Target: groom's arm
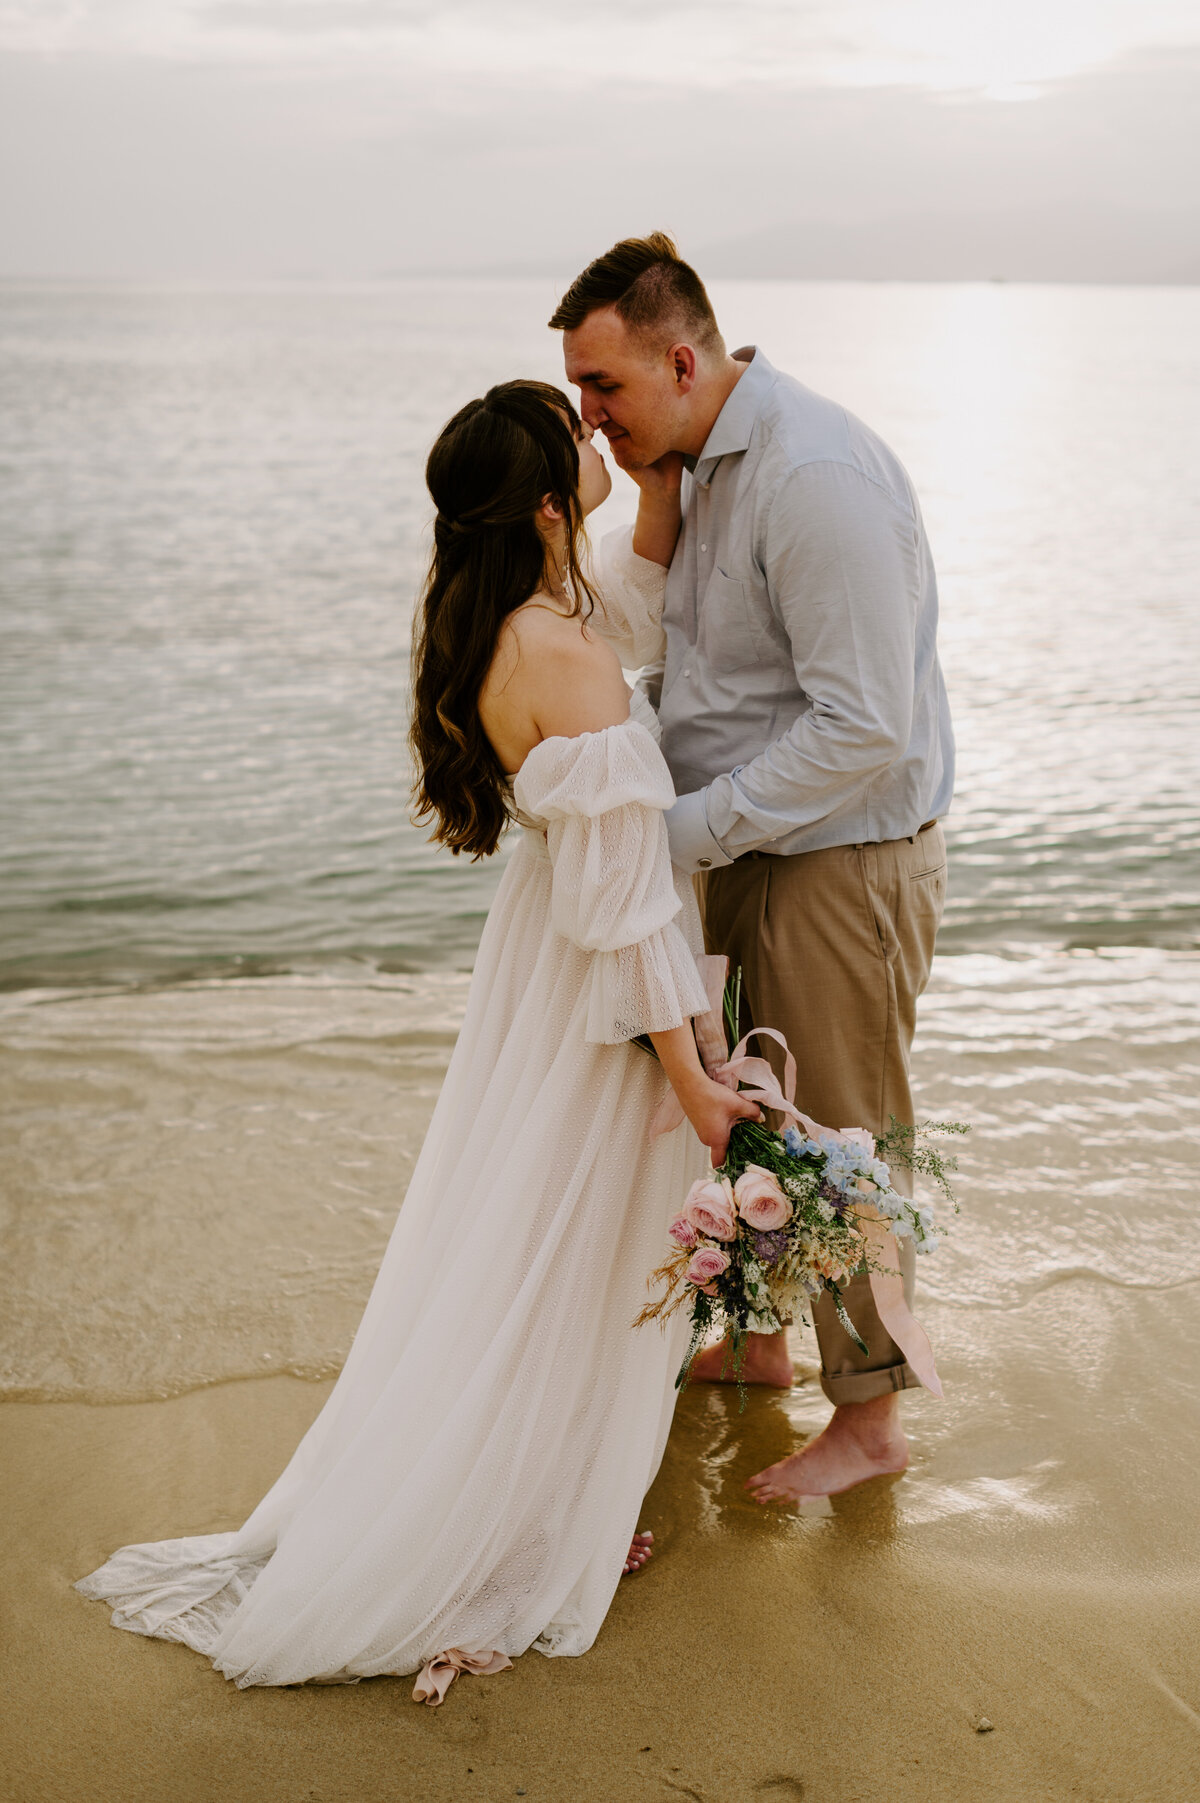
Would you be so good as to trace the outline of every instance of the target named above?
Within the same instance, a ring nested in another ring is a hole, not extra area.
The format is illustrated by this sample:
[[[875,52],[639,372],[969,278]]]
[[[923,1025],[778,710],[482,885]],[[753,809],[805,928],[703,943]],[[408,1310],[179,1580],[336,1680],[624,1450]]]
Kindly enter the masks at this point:
[[[673,860],[686,870],[716,867],[844,810],[854,839],[874,838],[868,807],[871,782],[905,751],[910,737],[914,702],[915,640],[920,591],[919,532],[912,512],[868,477],[847,465],[830,462],[802,466],[786,474],[766,508],[760,559],[773,612],[787,634],[797,682],[812,703],[787,730],[752,759],[698,791],[683,795],[666,816]]]

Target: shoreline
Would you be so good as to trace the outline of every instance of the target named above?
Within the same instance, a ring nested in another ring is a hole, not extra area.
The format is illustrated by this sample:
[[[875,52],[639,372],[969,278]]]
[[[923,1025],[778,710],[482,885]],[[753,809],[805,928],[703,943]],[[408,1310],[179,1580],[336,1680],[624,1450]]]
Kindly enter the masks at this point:
[[[107,1609],[70,1588],[122,1543],[236,1528],[272,1483],[331,1388],[286,1366],[341,1365],[456,1035],[450,989],[287,984],[245,993],[217,988],[0,1011],[0,1074],[12,1078],[7,1165],[6,1365],[66,1399],[0,1402],[0,1496],[7,1660],[0,1803],[467,1803],[500,1803],[520,1791],[543,1803],[1061,1803],[1163,1803],[1200,1771],[1200,1559],[1193,1528],[1200,1469],[1200,1345],[1193,1330],[1200,1257],[1192,1224],[1199,959],[1125,954],[1111,959],[941,960],[923,1005],[914,1066],[923,1115],[972,1120],[951,1241],[919,1270],[918,1312],[937,1348],[947,1402],[909,1393],[901,1403],[914,1457],[908,1473],[797,1511],[758,1507],[741,1485],[828,1418],[803,1335],[794,1392],[751,1392],[744,1415],[730,1389],[696,1385],[682,1396],[662,1469],[642,1511],[657,1551],[647,1570],[622,1582],[594,1648],[579,1660],[524,1655],[509,1673],[457,1681],[440,1711],[412,1704],[410,1681],[238,1692],[189,1649],[112,1630]],[[137,1399],[154,1382],[177,1394]]]
[[[340,1370],[400,1205],[457,1035],[469,979],[430,975],[371,983],[267,980],[22,1002],[0,997],[0,1168],[4,1168],[4,1257],[0,1262],[0,1397],[33,1401],[150,1399],[280,1371],[316,1381]],[[1194,1072],[1200,1053],[1200,955],[1141,952],[1102,957],[1058,955],[1017,963],[995,956],[938,958],[922,1006],[913,1065],[921,1116],[973,1122],[960,1151],[962,1212],[935,1258],[920,1261],[921,1289],[939,1302],[1011,1309],[1080,1271],[1114,1286],[1200,1279],[1200,1245],[1191,1227],[1190,1189],[1200,1150]]]

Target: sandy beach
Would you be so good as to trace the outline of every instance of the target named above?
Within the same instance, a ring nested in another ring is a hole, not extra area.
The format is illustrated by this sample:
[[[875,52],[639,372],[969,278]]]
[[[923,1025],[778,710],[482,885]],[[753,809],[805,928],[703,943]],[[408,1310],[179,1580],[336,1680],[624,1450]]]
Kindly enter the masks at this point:
[[[1143,1802],[1194,1794],[1200,1763],[1196,1662],[1200,1585],[1191,1503],[1198,1477],[1194,1370],[1169,1384],[1146,1348],[1166,1326],[1186,1345],[1190,1300],[1121,1299],[1083,1370],[1055,1377],[1063,1327],[1080,1331],[1090,1315],[1082,1285],[1069,1285],[1013,1318],[930,1310],[951,1400],[912,1407],[913,1471],[799,1514],[761,1510],[741,1491],[741,1477],[788,1449],[791,1425],[813,1427],[826,1408],[810,1381],[789,1399],[756,1394],[742,1417],[730,1392],[698,1387],[683,1398],[664,1467],[644,1509],[659,1551],[648,1571],[623,1583],[596,1648],[580,1661],[527,1657],[496,1679],[459,1681],[439,1712],[413,1705],[410,1681],[379,1679],[354,1687],[238,1692],[189,1650],[111,1631],[104,1607],[82,1603],[68,1584],[120,1541],[236,1526],[267,1486],[327,1391],[285,1376],[217,1386],[162,1403],[10,1405],[3,1410],[8,1747],[4,1796],[25,1803],[226,1799],[228,1803],[367,1803],[367,1799],[672,1799],[882,1803],[882,1799]],[[1189,1420],[1183,1456],[1169,1429]]]
[[[561,351],[542,326],[561,288],[532,279],[244,289],[15,285],[0,293],[6,507],[0,859],[0,1647],[0,1801],[10,1803],[670,1803],[1183,1803],[1200,1796],[1200,1337],[1197,1333],[1200,1019],[1196,548],[1196,289],[729,280],[713,289],[725,331],[860,415],[902,455],[920,495],[945,601],[940,640],[960,746],[948,907],[914,1052],[921,1114],[970,1122],[951,1238],[920,1270],[919,1311],[937,1346],[947,1400],[906,1396],[911,1470],[803,1512],[757,1507],[742,1482],[826,1419],[805,1334],[792,1394],[687,1391],[643,1519],[658,1547],[649,1569],[622,1584],[591,1652],[457,1683],[440,1711],[413,1705],[410,1680],[240,1693],[186,1649],[119,1633],[70,1587],[122,1543],[237,1527],[282,1469],[342,1365],[403,1196],[458,1029],[475,945],[502,868],[437,855],[405,818],[407,641],[429,543],[421,468],[441,422],[505,373],[561,379]]]
[[[1200,1561],[1193,1530],[1200,1465],[1200,1357],[1192,1322],[1200,1256],[1185,1232],[1195,1133],[1197,959],[1149,952],[1051,961],[941,960],[918,1039],[918,1077],[926,1110],[975,1122],[953,1243],[924,1267],[921,1311],[938,1347],[947,1400],[907,1399],[911,1471],[801,1512],[758,1508],[741,1483],[827,1416],[803,1334],[795,1347],[801,1381],[788,1396],[699,1387],[683,1395],[663,1468],[643,1510],[658,1550],[648,1570],[622,1584],[595,1648],[579,1661],[525,1656],[510,1673],[458,1682],[440,1712],[417,1708],[404,1679],[300,1690],[237,1692],[191,1651],[112,1631],[106,1611],[69,1587],[122,1542],[236,1527],[272,1481],[327,1394],[368,1286],[454,1027],[463,986],[258,988],[249,998],[224,985],[139,997],[3,998],[0,1064],[14,1102],[3,1152],[11,1175],[4,1339],[8,1396],[1,1409],[5,1667],[3,1797],[16,1803],[373,1802],[377,1799],[742,1800],[1155,1803],[1200,1789]],[[155,1206],[153,1179],[169,1149],[211,1144],[202,1177]],[[104,1138],[119,1083],[141,1102]],[[1158,1227],[1138,1234],[1136,1196],[1157,1197]],[[99,1230],[125,1198],[119,1236]],[[229,1297],[243,1322],[230,1347]],[[1154,1137],[1133,1139],[1139,1109]]]

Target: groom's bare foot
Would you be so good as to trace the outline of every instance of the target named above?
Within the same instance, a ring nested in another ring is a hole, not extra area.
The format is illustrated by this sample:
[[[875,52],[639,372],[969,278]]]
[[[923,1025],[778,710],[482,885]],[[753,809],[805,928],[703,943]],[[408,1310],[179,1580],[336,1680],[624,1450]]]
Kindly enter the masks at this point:
[[[838,1407],[822,1432],[803,1449],[750,1478],[745,1485],[760,1503],[775,1500],[796,1502],[840,1493],[874,1477],[903,1472],[908,1463],[908,1445],[900,1426],[897,1394],[889,1393],[872,1401]]]
[[[643,1568],[652,1556],[653,1533],[649,1531],[634,1534],[629,1553],[621,1575],[631,1575]]]
[[[741,1382],[787,1389],[793,1385],[794,1369],[785,1331],[772,1334],[748,1333]],[[728,1340],[701,1351],[693,1361],[689,1376],[692,1381],[736,1383]]]

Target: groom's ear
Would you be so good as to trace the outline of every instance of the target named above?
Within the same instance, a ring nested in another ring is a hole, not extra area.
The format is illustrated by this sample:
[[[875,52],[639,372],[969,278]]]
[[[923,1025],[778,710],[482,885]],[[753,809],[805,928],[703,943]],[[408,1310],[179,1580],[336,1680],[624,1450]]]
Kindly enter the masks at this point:
[[[673,377],[677,390],[680,394],[688,394],[695,384],[697,369],[697,358],[694,349],[685,342],[670,347],[667,354]]]

